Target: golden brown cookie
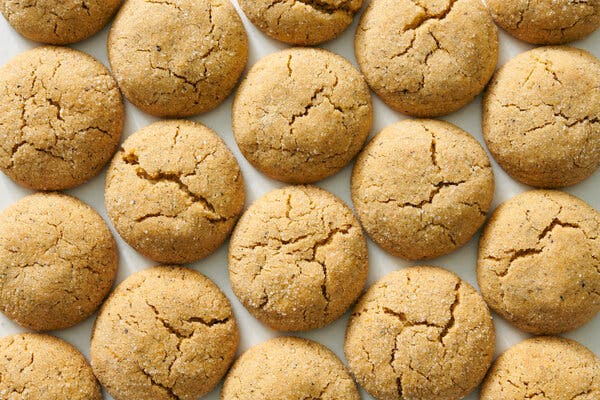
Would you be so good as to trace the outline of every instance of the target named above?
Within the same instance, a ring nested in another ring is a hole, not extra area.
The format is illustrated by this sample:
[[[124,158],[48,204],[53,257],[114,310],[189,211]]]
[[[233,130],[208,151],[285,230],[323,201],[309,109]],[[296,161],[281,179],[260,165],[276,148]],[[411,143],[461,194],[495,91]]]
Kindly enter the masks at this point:
[[[332,175],[348,164],[360,149],[367,138],[372,125],[373,114],[369,88],[361,75],[350,63],[340,56],[321,49],[305,48],[292,48],[269,55],[255,64],[237,91],[232,112],[233,131],[240,150],[253,166],[272,178],[291,183],[311,183]]]
[[[229,301],[213,282],[200,273],[184,267],[161,266],[147,269],[132,275],[119,285],[102,307],[95,324],[91,340],[91,363],[95,374],[111,396],[116,400],[195,400],[213,389],[225,373],[233,360],[239,340],[238,328]]]
[[[350,369],[359,383],[374,397],[381,400],[388,399],[455,400],[462,399],[480,383],[491,363],[495,344],[494,326],[486,304],[473,287],[453,273],[437,267],[417,266],[390,273],[377,282],[363,295],[354,309],[347,329],[344,347]]]
[[[108,57],[115,76],[124,94],[132,103],[143,111],[153,115],[165,117],[181,117],[193,115],[211,110],[221,103],[233,89],[245,67],[248,50],[247,36],[241,20],[230,0],[175,0],[169,1],[147,0],[127,0],[115,18],[108,39]]]
[[[243,400],[266,399],[290,400],[305,399],[329,399],[360,400],[360,396],[355,384],[347,370],[335,354],[326,347],[314,341],[293,337],[279,337],[264,342],[249,349],[237,360],[226,377],[221,395],[221,400]]]
[[[489,306],[520,329],[536,334],[560,333],[579,327],[594,317],[600,310],[600,214],[595,209],[576,197],[559,191],[536,190],[523,193],[514,197],[497,208],[484,230],[480,240],[477,271],[479,285],[485,299]]]
[[[105,222],[93,209],[76,198],[55,193],[38,193],[26,197],[6,208],[0,215],[0,309],[7,317],[28,328],[35,330],[51,330],[67,328],[84,320],[96,310],[112,286],[115,277],[118,261],[116,244]]]
[[[229,275],[233,291],[250,313],[262,322],[274,329],[289,331],[308,330],[324,326],[340,317],[358,297],[365,283],[368,270],[368,256],[366,244],[359,224],[349,208],[335,196],[314,186],[291,186],[270,192],[256,201],[242,216],[231,238],[229,252]]]
[[[447,254],[467,243],[484,221],[494,194],[494,177],[488,156],[480,144],[466,132],[447,122],[432,120],[406,120],[389,126],[376,135],[360,154],[354,166],[351,185],[351,192],[354,206],[364,228],[374,241],[385,250],[395,255],[410,259],[427,259]]]
[[[122,238],[143,255],[159,262],[182,263],[194,261],[209,255],[226,240],[243,208],[245,195],[243,178],[236,159],[223,141],[215,132],[200,124],[183,120],[158,121],[142,129],[128,138],[114,158],[107,173],[105,192],[105,201],[108,214]]]
[[[115,81],[105,67],[87,54],[69,48],[44,46],[24,52],[6,63],[0,70],[0,170],[21,185],[38,190],[60,190],[78,186],[98,174],[113,154],[120,139],[124,118],[124,110],[120,93]]]
[[[600,61],[587,51],[563,46],[559,47],[540,47],[518,55],[502,67],[495,75],[484,98],[483,111],[483,134],[490,152],[503,169],[518,181],[535,187],[559,187],[573,185],[590,176],[600,166],[600,87],[597,80],[600,75]]]
[[[372,89],[392,108],[413,116],[430,117],[443,115],[456,111],[471,101],[481,92],[494,72],[498,56],[498,46],[497,29],[482,2],[474,0],[372,0],[363,15],[355,35],[355,52],[358,63]]]

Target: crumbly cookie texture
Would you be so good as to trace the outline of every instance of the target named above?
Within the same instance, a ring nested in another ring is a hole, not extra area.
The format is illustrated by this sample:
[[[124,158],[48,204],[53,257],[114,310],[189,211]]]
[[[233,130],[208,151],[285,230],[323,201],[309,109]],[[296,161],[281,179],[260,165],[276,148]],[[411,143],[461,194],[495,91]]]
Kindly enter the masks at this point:
[[[87,54],[67,48],[45,46],[26,51],[11,60],[0,69],[0,161],[0,170],[21,185],[38,190],[62,190],[79,185],[98,174],[114,153],[120,139],[124,118],[124,109],[120,93],[116,83],[106,68]]]
[[[116,244],[104,220],[90,207],[73,197],[54,193],[38,193],[26,197],[5,209],[0,215],[0,310],[11,319],[28,328],[35,330],[53,330],[66,328],[81,322],[95,311],[109,291],[115,278],[118,261]]]
[[[579,182],[591,175],[600,165],[600,87],[597,80],[600,75],[600,61],[591,54],[583,50],[563,46],[559,47],[540,47],[521,54],[512,59],[497,72],[489,86],[483,103],[483,134],[490,152],[505,171],[520,182],[533,186],[547,188],[568,186]]]
[[[351,184],[351,193],[355,208],[364,228],[373,240],[385,250],[395,255],[410,259],[424,259],[437,257],[451,252],[466,243],[484,222],[494,194],[494,177],[488,156],[480,144],[466,132],[447,122],[431,120],[406,120],[384,128],[362,151],[355,164]]]
[[[100,387],[87,361],[78,350],[66,342],[53,336],[37,334],[26,333],[7,336],[0,340],[0,398],[10,400],[54,400],[58,399],[81,400],[103,400]]]
[[[498,46],[497,29],[482,2],[469,0],[373,0],[369,4],[361,19],[355,38],[355,53],[360,67],[372,89],[391,107],[406,114],[423,117],[439,116],[456,111],[471,101],[484,87],[493,74],[498,58]]]
[[[241,218],[231,238],[229,253],[229,274],[233,291],[250,313],[262,322],[275,329],[288,331],[307,330],[321,327],[340,317],[357,298],[365,283],[368,270],[368,256],[366,244],[360,225],[349,208],[333,195],[319,188],[310,186],[292,186],[270,192],[255,202]]]
[[[517,400],[539,398],[562,400],[592,400],[600,398],[600,360],[590,350],[573,340],[556,337],[536,337],[525,340],[510,348],[497,359],[488,374],[482,386],[480,396],[480,400]]]
[[[559,191],[536,190],[523,193],[502,204],[493,214],[480,239],[477,272],[481,291],[489,306],[520,329],[536,334],[560,333],[579,327],[594,317],[600,309],[600,214],[595,209],[576,197]]]
[[[95,375],[115,400],[144,400],[148,399],[165,400],[195,400],[214,388],[225,373],[233,360],[239,340],[238,330],[229,301],[214,283],[198,272],[182,267],[161,266],[147,269],[132,275],[117,287],[103,306],[96,321],[91,340],[91,362]]]
[[[334,400],[332,399],[360,400],[360,396],[355,384],[347,370],[335,354],[324,346],[314,341],[293,337],[279,337],[264,342],[249,349],[234,364],[225,380],[221,395],[222,400],[278,399],[282,400],[315,399]]]
[[[115,76],[125,96],[142,111],[161,117],[181,117],[194,115],[211,110],[221,103],[233,89],[246,65],[248,49],[248,39],[240,17],[229,0],[176,0],[170,1],[148,0],[128,0],[121,9],[114,21],[108,39],[108,57]]]
[[[352,314],[346,334],[345,353],[351,371],[359,383],[374,397],[381,400],[396,399],[436,399],[457,400],[463,398],[480,383],[491,363],[494,351],[495,339],[494,327],[486,304],[473,287],[452,273],[440,268],[423,266],[404,269],[388,274],[370,288],[359,301]]]
[[[265,57],[254,66],[240,86],[233,105],[232,116],[233,129],[237,143],[245,157],[258,169],[272,178],[292,183],[311,183],[331,175],[347,165],[360,149],[367,138],[372,125],[373,114],[369,88],[361,75],[348,61],[337,55],[321,49],[305,48],[292,48]]]

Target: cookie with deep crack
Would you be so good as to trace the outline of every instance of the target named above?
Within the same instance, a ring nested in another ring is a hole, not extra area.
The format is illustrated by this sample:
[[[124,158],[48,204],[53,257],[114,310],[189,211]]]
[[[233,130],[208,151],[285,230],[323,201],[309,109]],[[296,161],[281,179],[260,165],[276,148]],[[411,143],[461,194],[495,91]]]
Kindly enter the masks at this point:
[[[399,111],[413,116],[430,117],[448,114],[463,107],[482,91],[494,72],[498,57],[498,45],[497,28],[482,2],[470,0],[373,0],[369,4],[361,19],[355,38],[355,52],[358,63],[369,85],[388,105]]]
[[[0,309],[7,317],[28,328],[35,330],[53,330],[66,328],[81,322],[94,312],[108,293],[114,281],[118,262],[117,247],[108,227],[104,221],[93,209],[76,198],[55,193],[37,193],[23,198],[0,213]]]
[[[487,305],[473,287],[453,273],[437,267],[419,266],[404,269],[390,273],[374,284],[360,299],[353,312],[347,329],[344,347],[350,369],[359,383],[376,399],[412,399],[433,400],[437,399],[454,400],[462,399],[480,383],[491,363],[495,344],[494,326]]]
[[[167,117],[185,117],[209,111],[223,102],[233,89],[246,65],[248,49],[247,35],[239,15],[229,0],[178,0],[170,1],[148,0],[127,0],[114,21],[108,37],[108,57],[113,71],[123,93],[133,104],[143,111],[156,116]]]
[[[338,357],[326,347],[314,341],[295,337],[277,337],[250,348],[237,360],[226,377],[221,394],[221,400],[243,400],[266,399],[292,400],[303,399],[331,399],[360,400],[360,395],[352,378]]]
[[[503,169],[515,179],[530,186],[550,188],[573,185],[590,176],[600,165],[600,87],[597,80],[600,75],[600,61],[584,50],[563,46],[559,47],[540,47],[521,54],[512,59],[497,72],[489,85],[483,104],[483,134],[490,152]]]
[[[124,109],[120,92],[115,81],[104,66],[87,54],[69,48],[44,46],[27,51],[12,59],[0,69],[0,161],[0,170],[21,185],[38,190],[61,190],[78,186],[98,174],[114,153],[119,142],[124,120]]]
[[[91,362],[94,373],[111,396],[116,400],[148,400],[197,399],[214,388],[225,373],[233,360],[239,340],[238,328],[229,301],[212,281],[196,271],[183,267],[160,266],[147,269],[130,276],[118,286],[101,308],[92,333],[91,344]]]
[[[494,177],[488,156],[480,144],[466,132],[447,122],[432,120],[404,120],[386,128],[374,137],[360,154],[354,166],[351,184],[351,195],[358,216],[364,228],[373,240],[387,252],[409,259],[427,259],[447,254],[464,245],[475,233],[484,222],[494,194]]]
[[[350,63],[340,56],[322,49],[304,48],[292,48],[275,53],[264,58],[254,65],[238,90],[233,104],[232,115],[233,131],[240,150],[252,165],[270,177],[290,183],[311,183],[332,175],[348,164],[360,149],[367,138],[372,125],[373,114],[369,88],[361,75]]]
[[[365,283],[368,270],[368,256],[366,244],[360,225],[348,207],[335,196],[314,186],[291,186],[270,192],[259,199],[244,213],[235,229],[230,242],[229,255],[229,275],[233,291],[250,313],[262,322],[274,329],[289,331],[309,330],[324,326],[340,317],[358,297]]]
[[[180,264],[197,260],[210,254],[226,240],[243,208],[245,197],[244,181],[237,161],[222,139],[212,130],[198,123],[184,120],[157,121],[135,133],[126,140],[115,156],[107,173],[105,192],[105,202],[108,214],[122,238],[144,256],[160,262]]]
[[[518,328],[534,334],[549,334],[560,333],[577,328],[593,318],[600,310],[600,213],[577,197],[558,191],[536,190],[520,194],[505,202],[495,210],[480,239],[477,271],[478,281],[483,295],[490,307]]]

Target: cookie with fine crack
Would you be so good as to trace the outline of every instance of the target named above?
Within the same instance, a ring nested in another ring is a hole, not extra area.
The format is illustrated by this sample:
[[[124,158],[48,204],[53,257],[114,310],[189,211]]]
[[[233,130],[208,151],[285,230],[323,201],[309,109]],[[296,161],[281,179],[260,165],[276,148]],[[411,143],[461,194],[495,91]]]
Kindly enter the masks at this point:
[[[369,85],[390,107],[407,114],[422,117],[432,117],[448,114],[461,108],[471,101],[482,91],[494,72],[498,57],[498,43],[497,28],[481,0],[371,0],[361,19],[355,38],[355,52],[358,63]]]
[[[246,65],[248,49],[247,35],[239,15],[229,0],[177,0],[169,1],[147,0],[127,0],[117,15],[110,31],[107,45],[110,64],[121,89],[126,97],[137,107],[146,113],[163,117],[182,117],[194,115],[212,110],[225,100],[236,84]]]
[[[128,138],[114,157],[107,173],[105,189],[105,201],[107,212],[115,227],[123,239],[144,256],[160,262],[180,264],[197,260],[210,254],[226,240],[243,208],[245,197],[244,182],[237,160],[220,137],[212,130],[198,123],[184,120],[163,120],[145,127]]]
[[[485,302],[473,287],[453,273],[437,267],[417,266],[390,273],[374,284],[360,299],[353,312],[347,329],[344,347],[350,369],[359,383],[375,398],[383,400],[391,399],[454,400],[462,399],[480,383],[491,363],[494,352],[495,334],[491,316]]]
[[[94,326],[91,339],[91,364],[97,378],[115,400],[144,400],[197,399],[212,390],[224,375],[233,360],[239,341],[238,328],[228,299],[211,280],[196,271],[183,267],[160,266],[146,269],[130,276],[117,287],[102,307]]]
[[[332,175],[348,164],[360,149],[367,138],[372,125],[373,114],[369,88],[361,75],[350,63],[340,56],[322,49],[306,48],[292,48],[269,55],[253,66],[238,90],[233,104],[232,115],[233,132],[239,148],[252,165],[272,178],[291,183],[311,183]]]
[[[358,216],[364,228],[374,241],[385,250],[395,255],[409,259],[428,259],[447,254],[464,245],[475,233],[484,222],[494,194],[494,177],[488,156],[480,144],[467,133],[450,123],[434,120],[404,120],[386,128],[374,137],[360,154],[354,166],[351,184],[351,195]]]
[[[593,318],[600,310],[600,213],[580,199],[566,193],[557,191],[536,190],[520,194],[504,203],[495,210],[480,239],[477,271],[478,281],[483,295],[490,307],[518,328],[534,334],[551,334],[560,333],[577,328]]]
[[[260,198],[244,213],[235,229],[230,242],[229,255],[229,275],[233,291],[250,313],[263,323],[274,329],[289,331],[310,330],[324,326],[340,317],[358,297],[365,283],[368,270],[368,256],[366,244],[360,225],[348,207],[335,196],[314,186],[291,186],[269,192]]]
[[[597,80],[600,75],[600,61],[584,50],[563,46],[559,47],[540,47],[518,55],[502,67],[495,75],[488,88],[483,105],[483,134],[489,150],[503,169],[515,179],[531,186],[549,188],[573,185],[590,176],[600,165],[600,87]]]
[[[303,399],[331,399],[360,400],[360,395],[352,378],[338,357],[326,347],[314,341],[295,337],[277,337],[250,348],[237,360],[226,377],[221,394],[221,400],[243,400],[266,399],[292,400]]]

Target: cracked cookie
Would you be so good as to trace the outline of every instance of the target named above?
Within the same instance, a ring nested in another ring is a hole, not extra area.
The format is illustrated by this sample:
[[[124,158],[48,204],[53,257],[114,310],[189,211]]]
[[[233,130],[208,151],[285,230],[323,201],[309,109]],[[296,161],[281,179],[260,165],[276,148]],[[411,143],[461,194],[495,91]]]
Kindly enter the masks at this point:
[[[498,57],[498,44],[497,29],[482,2],[475,0],[373,0],[369,4],[361,19],[355,38],[355,52],[358,63],[369,85],[389,106],[399,111],[413,116],[430,117],[448,114],[463,107],[482,91],[494,72]]]
[[[350,63],[340,56],[321,49],[305,48],[291,48],[265,57],[252,68],[238,90],[233,104],[232,117],[233,131],[240,150],[252,165],[269,177],[291,183],[311,183],[332,175],[348,164],[360,149],[367,138],[372,125],[373,114],[369,89],[362,76]]]
[[[386,128],[374,137],[360,154],[354,166],[351,184],[351,195],[358,216],[365,230],[376,243],[391,254],[409,259],[427,259],[447,254],[464,245],[475,233],[484,222],[494,194],[494,177],[488,156],[480,144],[466,132],[447,122],[432,120],[404,120]]]
[[[0,341],[0,398],[10,400],[54,400],[58,399],[81,400],[102,400],[101,390],[89,364],[82,354],[75,348],[66,342],[53,336],[28,333],[5,336]]]
[[[573,340],[556,337],[535,337],[523,341],[510,348],[496,360],[482,386],[480,396],[480,400],[520,400],[524,399],[585,400],[591,400],[600,398],[600,360],[590,350]]]
[[[119,142],[124,120],[124,109],[120,92],[115,81],[105,67],[87,54],[69,48],[44,46],[27,51],[10,60],[0,70],[0,162],[0,170],[21,185],[38,190],[61,190],[78,186],[98,174],[114,153]]]
[[[115,278],[118,261],[116,244],[105,222],[93,209],[76,198],[55,193],[37,193],[23,198],[0,213],[0,309],[7,317],[28,328],[35,330],[55,330],[73,326],[84,320],[95,311],[109,291]]]
[[[390,273],[374,284],[360,299],[353,312],[347,330],[344,348],[350,369],[359,383],[373,396],[378,399],[458,400],[466,396],[480,383],[491,363],[495,344],[495,334],[491,316],[485,303],[473,287],[453,273],[437,267],[419,266],[404,269]]]
[[[121,89],[126,97],[137,107],[147,113],[162,117],[182,117],[194,115],[212,110],[225,100],[236,84],[246,65],[248,49],[247,35],[239,15],[229,0],[127,0],[119,12],[110,31],[107,44],[109,61]]]
[[[196,271],[183,267],[160,266],[146,269],[130,276],[118,286],[101,308],[92,333],[91,344],[91,362],[94,373],[111,396],[116,400],[195,400],[213,389],[224,375],[233,360],[239,340],[238,328],[228,299],[212,281]]]
[[[477,270],[478,281],[484,298],[491,308],[520,329],[535,334],[560,333],[577,328],[592,319],[600,310],[600,214],[595,209],[576,197],[559,191],[536,190],[523,193],[512,198],[498,207],[485,228],[480,240]]]
[[[597,80],[600,75],[600,61],[591,54],[582,50],[563,46],[559,47],[540,47],[521,54],[512,59],[497,72],[489,86],[483,102],[483,134],[490,152],[503,169],[516,180],[535,187],[561,187],[576,184],[591,175],[600,166],[600,87]]]
[[[245,197],[244,182],[236,159],[223,141],[215,132],[200,124],[183,120],[158,121],[142,129],[128,138],[114,157],[107,174],[105,190],[105,202],[108,214],[122,238],[144,256],[160,262],[180,264],[197,260],[210,254],[226,240],[243,208]]]
[[[335,196],[314,186],[291,186],[269,192],[257,201],[244,213],[235,229],[230,242],[229,255],[229,275],[233,291],[250,313],[263,323],[274,329],[288,331],[310,330],[325,326],[340,317],[358,297],[365,284],[368,270],[368,256],[366,244],[360,225],[348,207]]]
[[[337,356],[325,346],[311,340],[292,337],[277,337],[250,348],[236,361],[225,379],[221,395],[221,400],[242,400],[265,399],[293,400],[302,399],[329,399],[360,400],[360,396],[355,384],[347,370]]]

